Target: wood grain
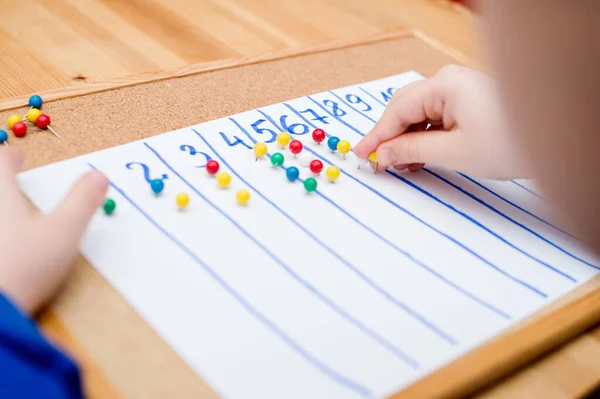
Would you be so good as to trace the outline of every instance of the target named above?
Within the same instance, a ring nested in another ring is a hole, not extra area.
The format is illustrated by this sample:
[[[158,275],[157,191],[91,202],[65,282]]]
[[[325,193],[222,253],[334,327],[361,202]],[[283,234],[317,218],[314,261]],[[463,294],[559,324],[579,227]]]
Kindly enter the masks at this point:
[[[265,54],[287,49],[292,50],[332,41],[366,37],[403,28],[418,29],[424,40],[448,53],[461,62],[476,65],[477,54],[473,23],[475,18],[465,9],[444,0],[379,0],[376,5],[362,0],[303,1],[297,0],[147,0],[123,5],[120,0],[0,0],[0,101],[5,108],[22,105],[31,92],[49,92],[52,98],[103,90],[118,84],[134,84],[157,77],[154,72],[166,69],[172,73],[196,72],[202,68],[211,69],[225,62],[235,64],[238,57],[259,58]],[[543,397],[558,398],[577,397],[598,381],[600,332],[600,327],[565,346],[530,367],[483,393],[483,397],[498,398]],[[59,332],[57,339],[74,352],[80,360],[86,373],[103,377],[92,357],[77,349],[78,342]],[[90,393],[94,397],[113,397],[115,391],[104,383],[94,384]],[[50,312],[40,323],[46,331],[66,331]],[[190,64],[206,61],[214,63],[202,66]],[[163,12],[170,18],[162,25]],[[156,31],[148,29],[150,24]]]

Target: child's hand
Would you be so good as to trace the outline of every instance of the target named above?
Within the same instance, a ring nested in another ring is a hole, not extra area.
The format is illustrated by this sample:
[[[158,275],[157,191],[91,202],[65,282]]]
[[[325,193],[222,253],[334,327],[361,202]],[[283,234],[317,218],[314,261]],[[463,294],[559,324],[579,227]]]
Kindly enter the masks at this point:
[[[425,162],[482,177],[504,179],[527,177],[527,172],[516,146],[512,144],[506,128],[493,82],[488,77],[475,71],[452,65],[443,68],[432,78],[415,82],[400,89],[394,94],[383,115],[371,132],[354,148],[355,155],[365,160],[371,151],[376,150],[379,170],[392,166],[400,170],[407,167],[412,171],[418,171]],[[432,125],[428,131],[422,131],[427,123]]]
[[[72,259],[76,253],[80,239],[92,215],[101,204],[108,187],[108,181],[98,172],[90,172],[78,181],[64,201],[52,214],[45,216],[36,216],[18,187],[16,175],[23,163],[23,156],[17,147],[0,147],[0,290],[18,304],[25,311],[33,313],[50,297],[65,279]]]

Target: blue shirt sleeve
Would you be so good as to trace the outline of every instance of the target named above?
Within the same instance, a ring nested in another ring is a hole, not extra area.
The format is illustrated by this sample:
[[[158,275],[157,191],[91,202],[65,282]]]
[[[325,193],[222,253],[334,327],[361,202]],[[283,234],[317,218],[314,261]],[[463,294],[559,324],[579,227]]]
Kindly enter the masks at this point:
[[[0,293],[0,397],[5,398],[67,399],[76,399],[83,398],[80,375],[78,368],[72,360],[48,343],[40,333],[35,323],[24,314],[12,303],[5,296]]]

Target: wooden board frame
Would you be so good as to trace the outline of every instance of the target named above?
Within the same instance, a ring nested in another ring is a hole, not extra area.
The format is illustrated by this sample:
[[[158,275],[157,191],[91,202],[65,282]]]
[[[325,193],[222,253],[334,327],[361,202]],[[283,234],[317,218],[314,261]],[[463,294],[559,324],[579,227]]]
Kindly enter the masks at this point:
[[[481,389],[518,368],[525,365],[600,322],[600,295],[599,282],[596,278],[556,304],[492,340],[473,350],[464,356],[394,395],[394,399],[411,398],[444,398],[463,397]],[[368,48],[390,42],[406,40],[418,40],[433,51],[443,53],[447,61],[477,67],[476,63],[417,32],[405,30],[360,41],[342,42],[300,50],[279,52],[262,56],[228,60],[147,74],[104,82],[90,83],[48,92],[42,94],[52,111],[64,114],[74,106],[68,102],[78,97],[90,97],[90,102],[96,102],[93,96],[105,92],[117,92],[125,88],[154,85],[162,81],[184,79],[209,73],[220,73],[224,71],[275,63],[294,58],[310,57],[318,54],[335,55],[346,49]],[[53,311],[62,319],[71,319],[70,323],[86,321],[86,317],[81,316],[82,308],[76,305],[84,295],[86,284],[107,285],[83,258],[79,257],[75,274],[68,286],[65,294],[61,295]],[[64,158],[114,145],[116,142],[96,142],[91,146],[81,144],[86,133],[80,133],[80,137],[71,142],[67,139],[63,143],[68,146],[80,146],[65,154]],[[27,97],[20,97],[0,101],[0,119],[5,118],[9,110],[18,109],[18,113],[24,112]],[[111,295],[111,299],[90,310],[106,310],[107,303],[112,303],[118,308],[128,307],[113,289],[105,287],[96,291],[98,296]],[[178,397],[192,396],[215,397],[215,393],[205,384],[199,388],[184,389]],[[17,144],[32,152],[43,141],[58,149],[58,143],[47,141],[53,138],[23,140]],[[114,382],[126,396],[144,397],[144,391],[122,387],[123,380]],[[27,163],[27,167],[38,166],[62,159],[51,155]],[[177,125],[166,125],[160,129],[173,129],[199,122],[180,117]],[[87,340],[87,345],[100,345],[107,341],[102,338]],[[141,339],[142,343],[153,344],[161,340],[156,338]],[[427,76],[433,72],[433,66],[424,73],[419,67],[413,68]],[[244,111],[233,107],[219,112]],[[185,373],[191,372],[178,366],[173,369]],[[148,375],[129,384],[142,383]],[[176,391],[157,391],[159,396]],[[91,330],[83,328],[78,330],[80,335]],[[205,120],[214,118],[213,114],[202,116]],[[139,116],[133,116],[133,123],[140,122]],[[83,127],[74,122],[67,127]],[[123,318],[132,317],[130,309]],[[76,318],[70,317],[70,312],[79,314]],[[100,363],[112,362],[105,358]],[[131,136],[125,142],[139,137]],[[138,315],[138,323],[143,321]],[[90,305],[93,298],[85,304]]]

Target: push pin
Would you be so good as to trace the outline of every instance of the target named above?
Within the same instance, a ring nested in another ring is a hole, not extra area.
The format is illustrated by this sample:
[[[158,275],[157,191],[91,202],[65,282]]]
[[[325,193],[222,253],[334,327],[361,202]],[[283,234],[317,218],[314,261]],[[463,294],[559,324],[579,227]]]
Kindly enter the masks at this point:
[[[317,189],[317,181],[313,178],[307,178],[304,182],[304,187],[305,189],[308,193],[313,192]]]
[[[277,152],[273,154],[272,154],[270,158],[271,162],[274,167],[278,167],[284,164],[284,157],[282,153]]]
[[[209,174],[212,175],[216,175],[219,170],[220,166],[218,162],[215,160],[209,160],[206,165],[206,169]]]
[[[303,144],[298,140],[294,140],[290,142],[289,147],[291,153],[294,154],[294,158],[295,157],[301,152],[303,148]]]
[[[25,119],[31,123],[35,124],[38,118],[38,117],[42,115],[41,111],[37,108],[31,108],[27,113],[25,117]]]
[[[163,191],[164,187],[164,183],[162,179],[154,179],[150,181],[150,185],[153,192],[157,195],[161,193]]]
[[[283,149],[290,143],[291,139],[291,137],[289,133],[285,132],[282,132],[277,135],[276,140],[279,145]]]
[[[376,151],[374,151],[370,153],[368,157],[369,161],[374,165],[374,171],[375,175],[377,173],[378,165],[376,154]]]
[[[45,114],[40,114],[35,121],[36,126],[42,130],[49,129],[56,137],[60,139],[60,135],[50,126],[51,122],[51,120],[49,116]]]
[[[11,129],[12,129],[15,124],[21,122],[22,122],[23,119],[18,115],[14,114],[8,117],[7,124],[10,130]]]
[[[24,124],[26,123],[21,122],[17,122],[13,124],[12,129],[13,132],[16,137],[24,137],[27,133],[27,125]]]
[[[315,129],[312,133],[312,137],[315,142],[320,145],[322,141],[324,141],[326,135],[324,131],[324,130],[317,128],[319,129]]]
[[[326,171],[326,175],[329,181],[333,183],[334,182],[338,179],[340,175],[340,171],[338,167],[331,165],[333,166],[329,166]]]
[[[183,192],[181,192],[176,196],[175,200],[178,207],[181,210],[185,209],[188,205],[190,200],[188,194]]]
[[[229,173],[225,172],[222,172],[217,175],[216,179],[218,184],[222,189],[226,188],[230,185],[231,181],[231,177]]]
[[[323,168],[323,164],[320,160],[316,159],[312,161],[311,162],[309,166],[309,167],[312,173],[317,175],[321,172]]]
[[[337,143],[337,150],[342,154],[344,159],[346,158],[346,154],[350,152],[351,148],[351,144],[346,140],[342,140]]]
[[[0,143],[3,144],[8,147],[9,146],[8,141],[8,135],[6,131],[2,130],[0,130]]]
[[[28,101],[28,105],[30,106],[30,110],[28,112],[32,109],[36,109],[40,110],[42,108],[43,102],[42,98],[38,95],[34,95],[30,97]],[[26,116],[22,118],[25,120]],[[35,120],[30,122],[35,122]]]
[[[267,154],[268,150],[266,144],[262,142],[257,142],[259,143],[256,143],[253,150],[257,160],[260,158],[262,158]]]
[[[244,206],[248,203],[250,198],[250,194],[248,190],[242,189],[236,193],[236,199],[239,205]]]
[[[299,172],[298,168],[291,166],[293,167],[288,167],[286,170],[286,176],[289,181],[292,182],[298,179],[299,177]]]
[[[103,209],[106,215],[112,215],[114,212],[116,208],[116,203],[113,199],[109,198],[108,197],[105,201],[105,202],[103,205]]]
[[[328,139],[327,144],[329,148],[332,152],[333,153],[337,150],[337,146],[340,141],[341,140],[337,137],[333,136]]]

